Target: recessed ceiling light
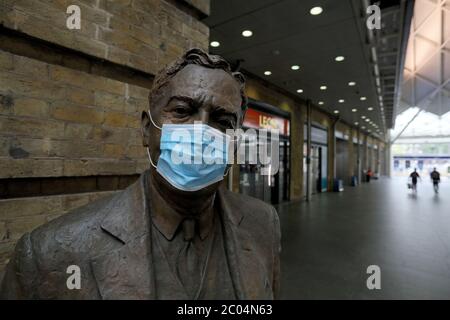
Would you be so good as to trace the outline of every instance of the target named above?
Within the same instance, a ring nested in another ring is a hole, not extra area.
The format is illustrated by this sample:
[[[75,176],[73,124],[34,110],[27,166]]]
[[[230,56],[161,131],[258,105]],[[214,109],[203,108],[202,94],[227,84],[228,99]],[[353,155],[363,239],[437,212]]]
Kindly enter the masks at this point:
[[[325,103],[323,101],[319,101],[318,103],[319,105],[323,105]]]
[[[350,86],[355,86],[356,84],[357,83],[352,81],[347,84]]]
[[[247,37],[251,37],[253,34],[251,30],[245,30],[242,32],[242,36]]]
[[[339,113],[339,110],[334,110],[334,113],[337,114]]]
[[[364,126],[362,126],[362,129],[366,129],[366,127]]]
[[[326,90],[327,88],[327,86],[323,85],[321,87],[320,85],[320,90]]]
[[[344,99],[339,99],[338,101],[339,103],[343,103],[344,101]]]
[[[291,68],[293,70],[298,70],[301,68],[297,65],[292,65]]]
[[[318,15],[322,13],[323,11],[322,7],[318,6],[316,7],[314,7],[310,9],[310,14],[313,15]]]
[[[371,120],[368,118],[366,118],[365,121],[368,122]]]
[[[367,117],[363,115],[362,114],[361,118],[364,119]]]
[[[272,74],[272,72],[270,71],[264,71],[264,75],[268,76]]]
[[[368,107],[368,111],[372,111],[373,109],[373,107]]]
[[[220,46],[220,42],[216,41],[212,41],[210,44],[211,47],[219,47]]]
[[[354,122],[354,125],[357,125],[355,126],[359,125],[359,122]]]
[[[297,93],[303,93],[303,89],[297,89]]]
[[[358,109],[354,108],[353,107],[352,112],[357,112],[357,110]]]
[[[365,98],[367,97],[364,96],[360,97],[361,102],[362,101],[365,101],[367,99]]]
[[[340,62],[344,60],[346,58],[343,56],[336,56],[335,59],[335,61]]]

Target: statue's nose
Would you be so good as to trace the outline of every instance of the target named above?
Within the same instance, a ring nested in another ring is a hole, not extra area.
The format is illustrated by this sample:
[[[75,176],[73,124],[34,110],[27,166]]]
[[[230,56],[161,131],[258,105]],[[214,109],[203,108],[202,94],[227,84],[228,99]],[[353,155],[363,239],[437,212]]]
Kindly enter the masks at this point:
[[[199,110],[199,121],[200,121],[205,124],[209,124],[209,112],[203,109]]]

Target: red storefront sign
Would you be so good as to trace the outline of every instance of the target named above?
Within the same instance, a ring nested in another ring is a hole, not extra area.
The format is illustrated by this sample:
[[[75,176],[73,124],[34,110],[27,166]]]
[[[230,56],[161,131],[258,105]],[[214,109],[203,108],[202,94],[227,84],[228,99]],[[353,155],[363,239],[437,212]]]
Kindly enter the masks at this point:
[[[289,136],[289,120],[281,117],[276,116],[263,112],[258,111],[250,108],[248,108],[244,119],[243,126],[248,128],[265,129],[278,129],[281,136],[282,135]]]

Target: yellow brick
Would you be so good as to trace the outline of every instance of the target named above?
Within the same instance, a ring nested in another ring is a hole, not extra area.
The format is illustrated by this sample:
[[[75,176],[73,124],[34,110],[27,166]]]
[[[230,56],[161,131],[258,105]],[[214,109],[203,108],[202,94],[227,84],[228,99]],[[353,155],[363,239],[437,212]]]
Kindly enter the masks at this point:
[[[18,240],[24,233],[29,232],[33,230],[39,226],[47,222],[46,215],[38,215],[36,216],[31,216],[24,218],[17,218],[6,223],[6,226],[9,237],[8,240]]]
[[[2,270],[8,262],[13,253],[16,242],[17,241],[7,241],[3,242],[0,242],[0,280],[1,278],[1,274]]]
[[[14,114],[20,116],[26,116],[40,118],[46,118],[48,115],[49,107],[46,101],[30,98],[17,98],[14,102]]]
[[[18,73],[26,74],[26,75],[40,80],[40,81],[48,79],[48,64],[32,59],[20,56],[14,56],[14,71]]]
[[[128,51],[135,53],[137,53],[140,47],[143,43],[140,41],[131,37],[128,34],[106,29],[100,29],[99,36],[99,40],[109,45],[115,46]]]
[[[35,79],[31,76],[19,74],[15,74],[8,72],[0,72],[0,91],[11,92],[16,96],[20,95],[22,96],[33,97],[39,99],[46,98],[50,100],[57,100],[64,99],[66,94],[64,87],[59,84],[48,82],[50,81],[42,81],[38,79]]]
[[[146,155],[145,147],[144,147],[141,145],[130,145],[127,152],[127,156],[134,159],[139,158],[144,158]]]
[[[118,159],[123,157],[125,153],[124,146],[115,144],[105,144],[104,147],[104,155],[105,157],[114,158]]]
[[[8,237],[7,234],[6,223],[4,221],[0,221],[0,242],[5,241],[6,241]]]
[[[53,118],[60,120],[73,121],[73,122],[86,123],[97,124],[102,123],[103,119],[103,111],[99,111],[92,108],[85,107],[66,104],[67,105],[58,105],[52,106],[51,114]]]
[[[106,56],[107,46],[105,43],[96,40],[82,34],[78,34],[74,33],[73,38],[70,45],[67,46],[74,48],[73,49],[81,51],[95,56],[103,59]]]
[[[48,214],[52,214],[57,213],[62,210],[62,205],[60,197],[56,196],[51,196],[49,197],[28,197],[22,198],[4,199],[0,200],[0,220],[10,220],[19,217],[24,217],[36,215]]]
[[[63,171],[63,164],[62,160],[56,159],[49,160],[45,159],[16,159],[0,158],[0,178],[13,178],[36,177],[43,177],[45,176],[50,177],[61,176]]]
[[[104,108],[105,111],[108,110],[124,111],[125,107],[125,98],[122,96],[100,91],[99,91],[95,93],[95,105],[99,107]]]
[[[24,118],[4,117],[0,116],[0,133],[17,137],[22,136],[48,138],[61,138],[64,133],[64,123],[56,121],[43,120],[39,119],[28,118]]]
[[[128,85],[128,88],[129,96],[138,99],[142,99],[146,101],[147,101],[149,94],[150,90],[147,88],[143,88],[138,86],[132,85]]]
[[[108,47],[106,59],[110,60],[123,65],[127,65],[130,58],[130,52],[127,51],[121,48],[120,48],[110,45]]]
[[[109,112],[105,114],[105,119],[104,124],[108,126],[117,127],[128,127],[131,122],[131,119],[127,114],[114,112]]]
[[[93,129],[93,126],[89,124],[70,123],[66,123],[64,133],[64,138],[69,139],[88,139],[88,138],[91,133]]]
[[[0,70],[12,70],[13,68],[13,55],[4,51],[0,51]]]
[[[101,77],[97,77],[93,78],[92,83],[93,89],[98,90],[106,91],[114,94],[123,95],[125,94],[125,83],[111,79],[109,79]]]
[[[89,106],[93,106],[95,101],[94,96],[94,92],[90,90],[86,90],[73,87],[68,87],[67,90],[67,99],[72,102],[76,104],[84,105]]]
[[[106,175],[119,175],[136,174],[136,162],[132,160],[101,159],[88,159],[84,160],[64,160],[64,176],[71,176]]]
[[[63,67],[54,65],[49,65],[50,74],[50,78],[55,81],[64,83],[79,87],[91,87],[91,82],[92,76],[86,73],[79,71],[77,71]]]

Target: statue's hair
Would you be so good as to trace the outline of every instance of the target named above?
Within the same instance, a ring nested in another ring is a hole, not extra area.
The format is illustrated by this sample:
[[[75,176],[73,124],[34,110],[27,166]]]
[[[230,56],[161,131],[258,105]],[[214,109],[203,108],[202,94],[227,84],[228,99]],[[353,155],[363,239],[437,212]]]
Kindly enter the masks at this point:
[[[241,99],[242,99],[241,106],[242,110],[246,110],[248,101],[244,91],[245,87],[245,77],[239,72],[233,72],[229,63],[221,56],[209,54],[198,48],[194,48],[185,52],[182,57],[176,60],[158,72],[153,82],[153,85],[149,95],[150,103],[155,98],[163,87],[168,84],[173,77],[186,66],[192,64],[214,69],[221,69],[229,74],[239,83]]]

